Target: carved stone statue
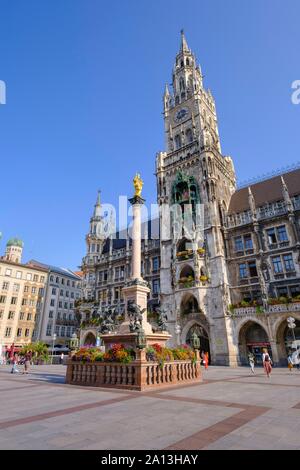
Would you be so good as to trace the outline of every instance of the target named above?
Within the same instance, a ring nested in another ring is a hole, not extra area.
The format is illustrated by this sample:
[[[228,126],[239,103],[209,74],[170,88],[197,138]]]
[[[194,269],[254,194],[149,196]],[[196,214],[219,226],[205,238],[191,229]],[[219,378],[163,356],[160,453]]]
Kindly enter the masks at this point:
[[[116,308],[109,306],[104,310],[103,316],[102,316],[104,319],[101,325],[100,330],[101,333],[109,333],[114,331],[117,325],[117,318],[118,312]]]
[[[140,307],[140,306],[135,303],[134,301],[130,300],[129,300],[127,304],[127,313],[130,320],[130,323],[129,328],[131,332],[138,331],[142,328],[143,314],[146,310],[146,308],[145,307],[142,311]]]
[[[163,307],[157,307],[156,310],[159,316],[158,317],[158,322],[157,320],[159,332],[160,331],[166,331],[167,329],[166,322],[168,319],[168,317],[166,313],[167,311],[167,309]]]

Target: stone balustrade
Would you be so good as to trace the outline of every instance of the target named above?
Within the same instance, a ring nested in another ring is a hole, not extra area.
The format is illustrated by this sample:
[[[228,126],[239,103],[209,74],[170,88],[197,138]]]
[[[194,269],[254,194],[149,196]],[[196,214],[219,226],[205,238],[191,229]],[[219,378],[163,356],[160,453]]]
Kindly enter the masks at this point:
[[[276,313],[299,312],[300,310],[300,302],[294,302],[296,303],[283,304],[269,305],[267,312],[261,312],[264,313],[270,313],[268,314]],[[249,316],[256,315],[257,311],[256,307],[252,307],[248,306],[250,307],[242,307],[236,308],[233,310],[234,314],[234,316],[246,316],[251,315]]]
[[[235,316],[241,316],[254,315],[256,312],[256,308],[254,307],[241,307],[239,308],[235,308],[233,311]]]
[[[70,360],[67,363],[66,383],[76,385],[127,389],[140,391],[154,388],[201,382],[201,369],[199,360],[195,362],[187,361],[177,361],[167,362],[161,365],[156,362],[142,361],[135,361],[129,364],[97,362],[93,363],[83,363]]]
[[[287,312],[300,311],[300,303],[292,303],[288,304],[284,304],[270,305],[269,308],[269,312],[272,313],[283,312]]]

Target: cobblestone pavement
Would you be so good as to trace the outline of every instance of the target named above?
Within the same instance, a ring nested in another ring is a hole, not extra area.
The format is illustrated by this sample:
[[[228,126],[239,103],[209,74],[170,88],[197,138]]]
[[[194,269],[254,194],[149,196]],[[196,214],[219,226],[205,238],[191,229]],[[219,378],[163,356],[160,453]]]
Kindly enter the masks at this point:
[[[46,366],[32,366],[30,375],[10,374],[10,366],[0,366],[0,449],[144,449],[198,449],[300,449],[300,371],[275,368],[270,379],[265,376],[262,369],[257,369],[253,376],[248,368],[210,367],[208,371],[203,371],[203,383],[143,393],[66,385],[64,379],[66,368],[61,365]]]

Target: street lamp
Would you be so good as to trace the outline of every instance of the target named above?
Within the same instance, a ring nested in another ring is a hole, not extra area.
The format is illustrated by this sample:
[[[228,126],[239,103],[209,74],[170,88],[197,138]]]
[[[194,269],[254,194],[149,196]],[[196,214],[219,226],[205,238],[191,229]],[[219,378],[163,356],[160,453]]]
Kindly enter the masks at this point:
[[[78,347],[79,341],[77,336],[75,332],[72,335],[71,340],[69,342],[69,347],[71,351],[78,349]]]
[[[197,332],[193,332],[191,339],[192,347],[193,345],[194,350],[199,350],[200,346],[200,340],[197,334],[195,333]]]
[[[288,328],[290,328],[291,329],[293,336],[295,347],[297,350],[296,339],[294,329],[296,328],[295,319],[293,317],[289,317],[287,318]]]
[[[52,345],[52,351],[51,362],[51,366],[53,363],[54,347],[54,345],[57,337],[56,333],[54,333],[52,339],[53,340]]]
[[[96,341],[96,347],[100,347],[101,345],[101,338],[99,334],[97,334]]]
[[[175,333],[177,336],[177,342],[178,346],[179,346],[181,342],[180,339],[181,329],[180,325],[176,323],[175,326]]]
[[[138,330],[136,338],[136,345],[137,349],[143,350],[142,349],[146,348],[147,344],[145,333],[145,332],[142,328]]]

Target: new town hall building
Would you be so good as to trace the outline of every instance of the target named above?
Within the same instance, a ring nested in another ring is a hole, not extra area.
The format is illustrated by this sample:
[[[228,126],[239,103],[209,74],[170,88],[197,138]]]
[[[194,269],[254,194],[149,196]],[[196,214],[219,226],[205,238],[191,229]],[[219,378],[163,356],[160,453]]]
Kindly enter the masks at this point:
[[[209,351],[212,363],[234,365],[246,363],[248,350],[253,351],[259,362],[262,347],[268,347],[275,363],[285,364],[288,349],[300,344],[300,268],[299,264],[300,230],[300,169],[295,169],[240,189],[236,188],[236,178],[232,159],[222,154],[214,99],[210,91],[204,88],[201,70],[182,32],[180,49],[176,57],[172,78],[173,84],[172,91],[166,86],[163,99],[164,109],[165,151],[156,155],[157,202],[161,208],[159,220],[143,226],[150,229],[142,244],[142,272],[151,289],[149,304],[149,315],[159,303],[167,312],[169,329],[173,343],[189,343],[192,333],[196,332],[200,338],[202,349]],[[99,311],[107,305],[123,306],[122,289],[130,275],[131,243],[120,234],[113,238],[98,237],[96,227],[103,219],[100,199],[98,195],[87,238],[87,253],[83,260],[82,269],[84,276],[84,298],[80,307],[84,327],[81,331],[81,342],[86,344],[95,343],[97,333],[96,318]],[[168,212],[162,209],[176,204],[182,217],[191,216],[192,228],[190,235],[175,229]],[[296,327],[293,332],[287,328],[287,319],[290,315],[296,319]],[[204,208],[201,225],[196,214],[199,205]],[[160,237],[151,236],[151,231],[158,233]]]

